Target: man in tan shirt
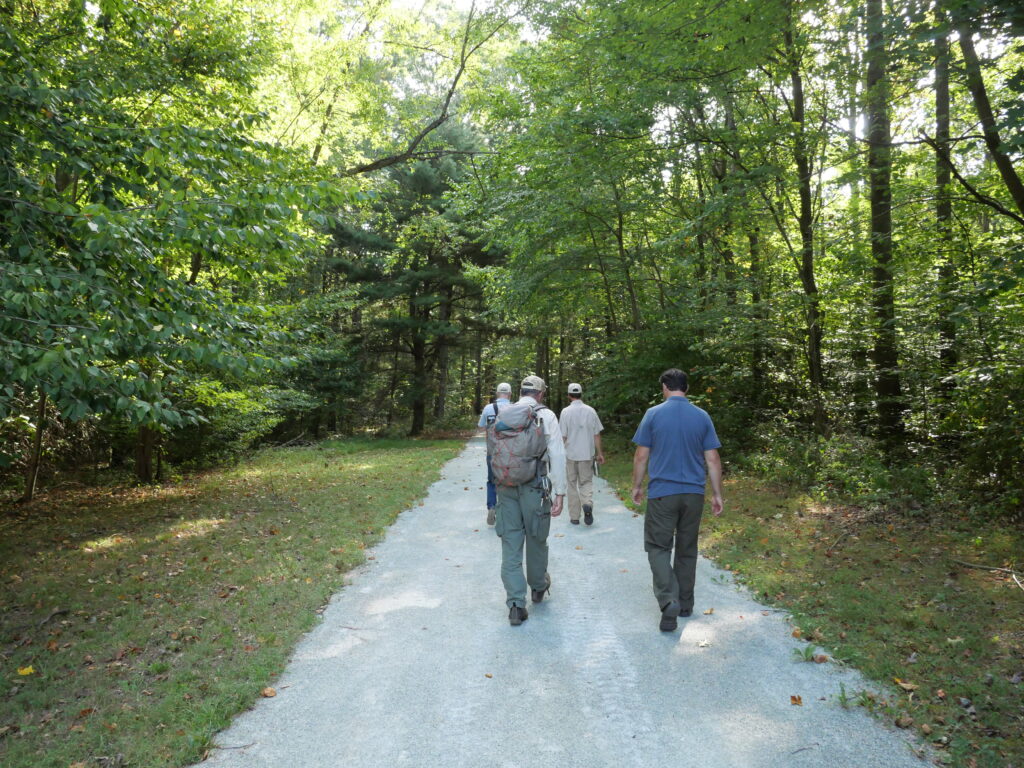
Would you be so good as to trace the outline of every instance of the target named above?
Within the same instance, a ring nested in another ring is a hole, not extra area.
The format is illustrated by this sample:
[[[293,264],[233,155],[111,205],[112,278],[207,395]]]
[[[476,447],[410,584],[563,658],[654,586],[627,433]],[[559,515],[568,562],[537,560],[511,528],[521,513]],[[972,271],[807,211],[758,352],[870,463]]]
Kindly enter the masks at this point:
[[[595,410],[582,402],[582,386],[578,383],[570,383],[568,389],[570,404],[560,412],[559,422],[566,449],[566,470],[568,485],[568,507],[571,523],[577,526],[580,522],[581,509],[586,525],[593,524],[593,463],[603,464],[605,460],[602,449],[600,433],[603,426]]]

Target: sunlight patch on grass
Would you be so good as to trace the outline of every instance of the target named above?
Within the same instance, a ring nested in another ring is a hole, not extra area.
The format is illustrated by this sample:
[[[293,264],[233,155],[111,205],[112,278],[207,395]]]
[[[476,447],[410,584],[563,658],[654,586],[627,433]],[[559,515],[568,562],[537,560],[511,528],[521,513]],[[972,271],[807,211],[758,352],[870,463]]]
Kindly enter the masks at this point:
[[[81,546],[82,550],[89,553],[105,550],[109,550],[123,546],[129,546],[136,543],[132,537],[122,534],[116,534],[85,542]]]

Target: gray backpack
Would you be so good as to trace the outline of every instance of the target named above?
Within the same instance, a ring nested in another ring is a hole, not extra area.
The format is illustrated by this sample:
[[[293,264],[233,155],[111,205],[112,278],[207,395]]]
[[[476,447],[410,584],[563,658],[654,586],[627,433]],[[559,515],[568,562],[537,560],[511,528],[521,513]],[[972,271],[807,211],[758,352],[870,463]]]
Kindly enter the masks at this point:
[[[535,406],[525,403],[516,403],[503,408],[497,418],[487,429],[487,451],[490,458],[494,484],[507,487],[539,483],[546,474],[546,464],[543,459],[548,447],[539,413],[546,408],[539,405]]]

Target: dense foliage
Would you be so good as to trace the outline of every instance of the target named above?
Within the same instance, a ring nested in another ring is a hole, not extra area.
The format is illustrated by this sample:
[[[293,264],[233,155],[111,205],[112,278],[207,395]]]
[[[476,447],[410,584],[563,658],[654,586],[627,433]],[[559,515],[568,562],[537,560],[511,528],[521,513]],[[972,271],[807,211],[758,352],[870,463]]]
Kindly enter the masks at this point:
[[[466,424],[496,382],[535,372],[550,380],[556,407],[569,380],[579,381],[610,423],[629,429],[657,393],[656,376],[669,365],[692,371],[695,397],[714,413],[730,458],[829,494],[918,506],[943,499],[1013,514],[1024,505],[1024,315],[1024,192],[1019,171],[1024,142],[1024,17],[1010,0],[689,2],[665,5],[644,0],[431,9],[417,14],[389,4],[200,0],[165,5],[117,0],[93,3],[0,2],[0,166],[0,435],[8,485],[31,496],[37,472],[133,462],[141,479],[159,474],[161,458],[175,464],[220,460],[262,440],[286,441],[361,430],[409,432]]]

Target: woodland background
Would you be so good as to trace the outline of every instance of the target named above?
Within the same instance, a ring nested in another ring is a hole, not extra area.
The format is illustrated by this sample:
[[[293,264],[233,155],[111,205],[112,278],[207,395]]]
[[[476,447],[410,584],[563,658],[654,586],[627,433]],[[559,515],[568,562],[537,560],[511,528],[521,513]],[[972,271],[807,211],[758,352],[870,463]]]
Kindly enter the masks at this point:
[[[0,482],[9,501],[69,482],[105,482],[130,472],[143,483],[232,459],[254,446],[358,433],[414,435],[468,427],[497,383],[536,373],[548,380],[556,409],[569,381],[578,381],[607,424],[627,435],[658,396],[657,375],[668,366],[690,371],[693,398],[715,418],[728,463],[835,498],[926,514],[925,509],[1021,519],[1024,502],[1024,239],[1024,12],[1015,0],[757,0],[498,2],[488,6],[415,3],[235,0],[0,0]]]

